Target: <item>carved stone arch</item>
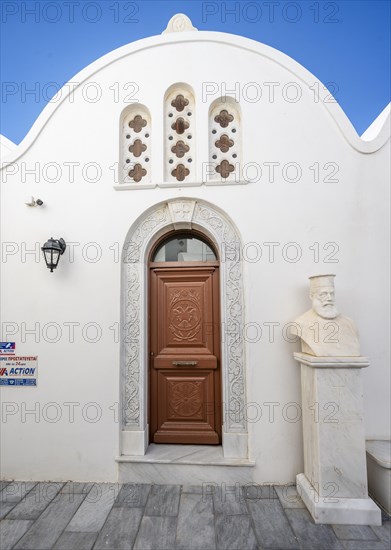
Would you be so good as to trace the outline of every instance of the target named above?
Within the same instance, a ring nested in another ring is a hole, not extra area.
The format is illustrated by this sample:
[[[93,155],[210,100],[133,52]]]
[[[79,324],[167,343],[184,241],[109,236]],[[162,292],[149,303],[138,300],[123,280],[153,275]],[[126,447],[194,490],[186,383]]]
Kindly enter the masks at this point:
[[[214,242],[220,257],[222,344],[223,438],[224,457],[237,458],[247,458],[248,448],[246,415],[245,348],[243,336],[244,320],[244,307],[241,248],[241,239],[232,221],[218,208],[203,200],[186,198],[179,198],[160,203],[147,210],[132,226],[125,241],[122,253],[122,280],[121,367],[122,455],[144,455],[148,445],[147,358],[147,304],[148,270],[147,259],[152,246],[165,233],[174,229],[196,229],[202,232]]]

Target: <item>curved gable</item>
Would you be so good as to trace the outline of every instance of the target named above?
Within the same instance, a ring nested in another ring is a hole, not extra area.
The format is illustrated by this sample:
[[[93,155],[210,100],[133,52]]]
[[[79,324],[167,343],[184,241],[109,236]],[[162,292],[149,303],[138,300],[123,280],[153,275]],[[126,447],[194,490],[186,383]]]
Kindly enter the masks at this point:
[[[25,153],[60,109],[65,102],[76,104],[78,95],[91,104],[100,93],[108,95],[123,108],[134,99],[146,104],[143,91],[129,88],[129,82],[156,89],[157,79],[170,85],[178,81],[190,81],[183,76],[187,73],[194,77],[189,85],[195,87],[202,96],[198,100],[209,104],[225,93],[242,102],[255,106],[261,102],[268,103],[272,109],[278,101],[282,110],[298,102],[307,104],[308,109],[316,103],[316,110],[309,115],[312,124],[314,113],[321,117],[325,112],[330,118],[330,128],[334,126],[351,147],[362,153],[371,153],[382,147],[390,137],[387,124],[369,140],[360,138],[342,109],[321,82],[301,65],[288,56],[273,48],[250,39],[220,32],[196,31],[186,19],[184,24],[180,16],[175,16],[165,32],[161,35],[143,39],[119,48],[98,59],[76,75],[65,85],[44,109],[27,135],[7,161],[12,162]],[[177,77],[164,81],[174,66]],[[75,121],[80,118],[74,110]],[[94,104],[99,107],[100,99]],[[108,89],[103,85],[108,82]]]

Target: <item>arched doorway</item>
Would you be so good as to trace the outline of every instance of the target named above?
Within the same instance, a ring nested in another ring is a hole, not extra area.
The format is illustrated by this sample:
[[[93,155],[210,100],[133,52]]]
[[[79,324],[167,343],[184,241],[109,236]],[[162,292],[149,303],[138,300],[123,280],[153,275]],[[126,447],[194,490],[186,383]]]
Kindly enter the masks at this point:
[[[120,455],[144,455],[150,443],[148,374],[149,370],[148,323],[148,293],[149,271],[148,260],[156,242],[169,231],[178,230],[198,231],[214,244],[220,263],[221,374],[222,384],[222,443],[224,458],[248,458],[248,437],[246,411],[246,373],[244,332],[244,302],[241,249],[242,245],[238,231],[228,216],[217,207],[202,199],[176,198],[154,205],[142,213],[129,229],[122,251],[121,318],[121,374],[120,378],[121,400]]]
[[[149,410],[150,442],[157,443],[192,444],[221,444],[221,402],[220,323],[219,261],[213,243],[198,231],[172,231],[160,238],[151,251],[149,265]]]

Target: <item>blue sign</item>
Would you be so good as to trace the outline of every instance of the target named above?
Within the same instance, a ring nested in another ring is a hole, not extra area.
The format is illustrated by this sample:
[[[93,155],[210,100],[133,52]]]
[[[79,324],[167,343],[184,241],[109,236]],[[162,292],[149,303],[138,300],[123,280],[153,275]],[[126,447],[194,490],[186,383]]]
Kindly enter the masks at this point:
[[[38,356],[21,356],[0,354],[0,386],[8,386],[13,387],[22,386],[37,387]]]
[[[0,354],[14,354],[15,352],[15,342],[0,342]]]
[[[0,386],[36,386],[37,384],[37,380],[35,379],[26,379],[6,378],[7,379],[0,378]]]

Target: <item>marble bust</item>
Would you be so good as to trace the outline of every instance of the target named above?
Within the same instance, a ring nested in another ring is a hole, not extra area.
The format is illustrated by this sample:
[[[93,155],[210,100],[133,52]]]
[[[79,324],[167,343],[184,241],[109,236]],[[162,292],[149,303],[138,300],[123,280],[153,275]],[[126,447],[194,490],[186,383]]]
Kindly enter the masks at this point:
[[[354,323],[350,318],[340,315],[335,303],[334,274],[310,276],[310,296],[312,303],[312,308],[295,320],[302,345],[302,352],[316,356],[329,356],[353,357],[360,356],[360,347],[357,330]]]

